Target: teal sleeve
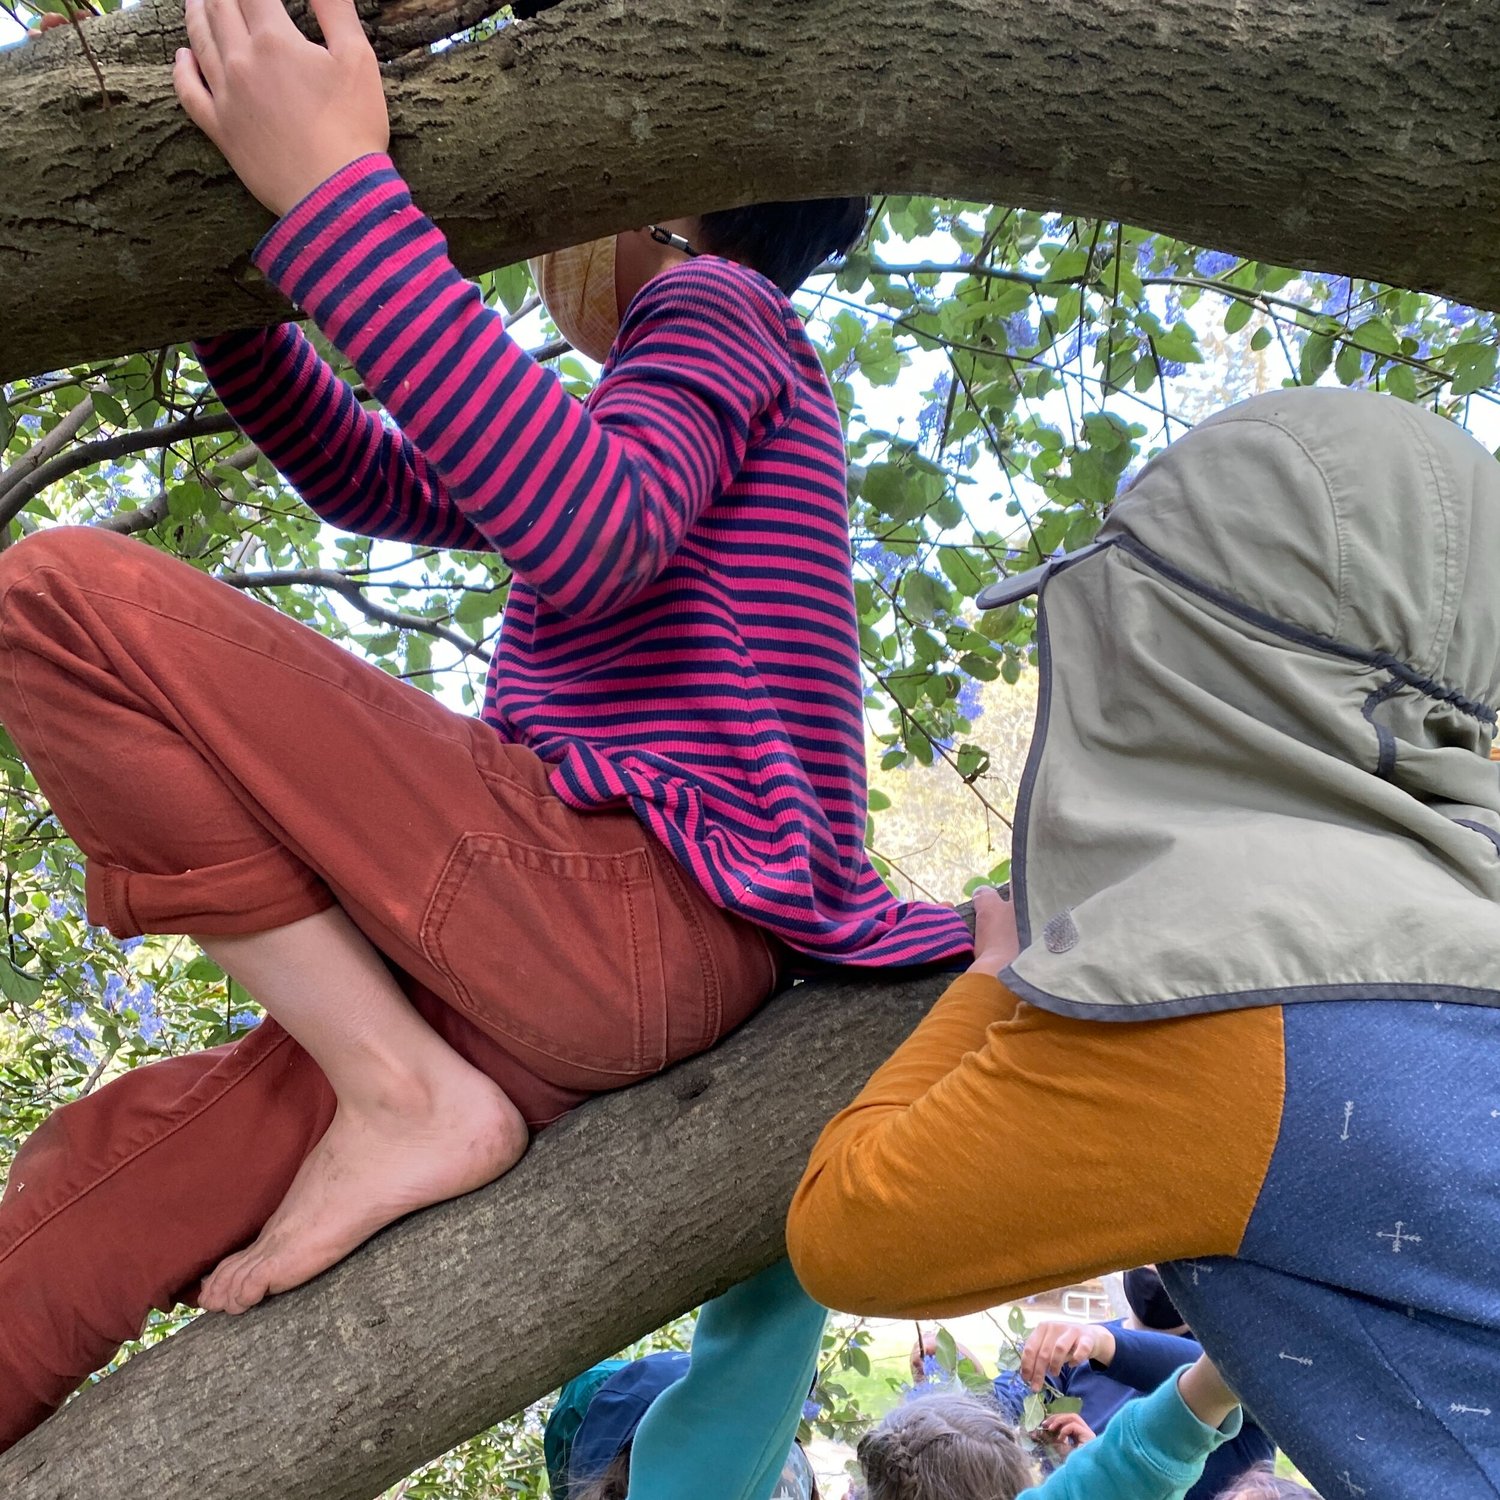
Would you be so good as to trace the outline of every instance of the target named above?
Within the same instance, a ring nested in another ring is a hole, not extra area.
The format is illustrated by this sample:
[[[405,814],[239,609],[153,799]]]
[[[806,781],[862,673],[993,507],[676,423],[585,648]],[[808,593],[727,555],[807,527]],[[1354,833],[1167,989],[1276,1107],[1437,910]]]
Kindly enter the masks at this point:
[[[702,1307],[694,1335],[688,1374],[656,1399],[639,1426],[632,1449],[629,1500],[762,1500],[769,1500],[788,1455],[816,1368],[827,1311],[803,1292],[787,1261],[783,1260]]]
[[[1189,1410],[1179,1392],[1180,1369],[1148,1396],[1129,1402],[1112,1418],[1100,1436],[1076,1451],[1041,1485],[1025,1491],[1024,1495],[1043,1500],[1180,1500],[1201,1476],[1206,1458],[1222,1444],[1238,1435],[1243,1417],[1238,1407],[1219,1429],[1208,1427]]]

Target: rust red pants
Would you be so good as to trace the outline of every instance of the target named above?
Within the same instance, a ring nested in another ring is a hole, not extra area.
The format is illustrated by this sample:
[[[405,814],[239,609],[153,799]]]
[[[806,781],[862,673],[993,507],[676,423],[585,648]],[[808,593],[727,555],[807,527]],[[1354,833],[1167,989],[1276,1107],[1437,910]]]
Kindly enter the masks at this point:
[[[633,1082],[706,1047],[757,1009],[776,986],[774,945],[758,930],[716,908],[626,810],[580,815],[552,794],[540,760],[275,611],[144,545],[85,528],[55,528],[0,554],[0,714],[53,808],[86,856],[89,917],[119,935],[256,933],[340,904],[382,953],[429,1024],[505,1089],[534,1128],[555,1119],[589,1095]],[[19,1151],[0,1210],[0,1450],[21,1437],[140,1329],[150,1310],[191,1299],[203,1273],[258,1232],[330,1119],[334,1099],[320,1069],[270,1020],[229,1046],[140,1068],[56,1112]]]

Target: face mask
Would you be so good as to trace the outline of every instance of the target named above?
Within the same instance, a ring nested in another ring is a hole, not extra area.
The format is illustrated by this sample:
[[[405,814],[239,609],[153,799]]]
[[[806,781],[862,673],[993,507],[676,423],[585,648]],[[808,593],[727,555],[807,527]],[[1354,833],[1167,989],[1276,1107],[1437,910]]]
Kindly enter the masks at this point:
[[[621,327],[615,287],[615,236],[610,236],[532,259],[528,264],[541,299],[561,335],[579,352],[602,365]]]

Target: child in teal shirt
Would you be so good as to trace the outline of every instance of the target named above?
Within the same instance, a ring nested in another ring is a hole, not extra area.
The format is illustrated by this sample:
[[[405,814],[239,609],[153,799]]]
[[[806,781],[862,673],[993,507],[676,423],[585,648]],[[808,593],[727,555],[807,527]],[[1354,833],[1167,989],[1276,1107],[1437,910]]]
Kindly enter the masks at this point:
[[[1061,1467],[1038,1485],[1016,1434],[990,1401],[963,1395],[927,1397],[899,1407],[861,1440],[857,1453],[865,1481],[860,1500],[1011,1500],[1024,1495],[1036,1500],[1180,1500],[1200,1477],[1207,1456],[1238,1433],[1242,1421],[1238,1403],[1206,1357],[1180,1371],[1150,1395],[1125,1406],[1101,1436],[1076,1448]]]
[[[1208,1455],[1239,1432],[1239,1405],[1207,1358],[1189,1366],[1116,1418],[1102,1436],[1077,1449],[1062,1467],[1038,1487],[1012,1430],[989,1402],[963,1397],[928,1397],[901,1407],[862,1440],[859,1453],[867,1475],[866,1500],[997,1500],[1021,1494],[1052,1500],[1179,1500],[1198,1478]],[[805,1295],[784,1260],[703,1307],[695,1333],[687,1373],[658,1396],[634,1432],[628,1500],[769,1500],[781,1475],[816,1368],[826,1312]],[[973,1441],[983,1476],[971,1494],[955,1486],[941,1460],[958,1440],[936,1434],[936,1420],[952,1406],[959,1420],[983,1429]],[[927,1488],[894,1488],[894,1475],[928,1480]],[[920,1443],[919,1432],[929,1428],[940,1438]],[[900,1452],[903,1461],[882,1463],[882,1457]],[[1010,1474],[1009,1489],[996,1488],[1003,1474]]]

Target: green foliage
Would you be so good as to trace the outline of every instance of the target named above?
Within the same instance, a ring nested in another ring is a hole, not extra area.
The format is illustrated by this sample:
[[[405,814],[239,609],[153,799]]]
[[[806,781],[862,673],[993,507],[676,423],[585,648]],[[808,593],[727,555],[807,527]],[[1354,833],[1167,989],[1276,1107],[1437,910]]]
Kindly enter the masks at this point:
[[[1497,374],[1495,317],[1405,290],[1248,261],[1127,226],[991,206],[898,196],[882,201],[870,239],[838,272],[814,278],[800,299],[846,422],[850,454],[849,513],[871,741],[881,767],[937,766],[983,800],[991,766],[975,685],[1016,681],[1029,663],[1035,616],[1030,603],[977,616],[973,598],[989,581],[1093,537],[1114,495],[1156,450],[1216,406],[1270,386],[1318,381],[1386,391],[1460,419],[1493,412]],[[336,535],[320,524],[229,425],[185,345],[56,372],[0,390],[0,541],[64,521],[109,525],[228,579],[459,708],[477,708],[510,580],[500,558],[438,553]],[[226,1040],[255,1022],[254,1006],[184,939],[118,943],[84,920],[81,864],[8,740],[0,736],[0,858],[9,923],[0,964],[0,1175],[17,1145],[49,1110],[133,1065]],[[404,1483],[406,1495],[538,1495],[539,1411],[495,1429]],[[870,1360],[866,1330],[833,1333],[820,1379],[821,1429],[853,1436],[884,1378]],[[88,400],[66,473],[18,504],[17,462]],[[557,354],[522,265],[482,278],[487,300],[514,318],[518,338]],[[557,367],[572,391],[587,391],[592,367],[569,355]],[[60,0],[29,0],[11,13],[24,21]],[[888,798],[871,798],[872,836]],[[315,568],[336,586],[303,582]],[[1003,859],[983,879],[1007,878]],[[174,1325],[157,1319],[147,1342]]]

